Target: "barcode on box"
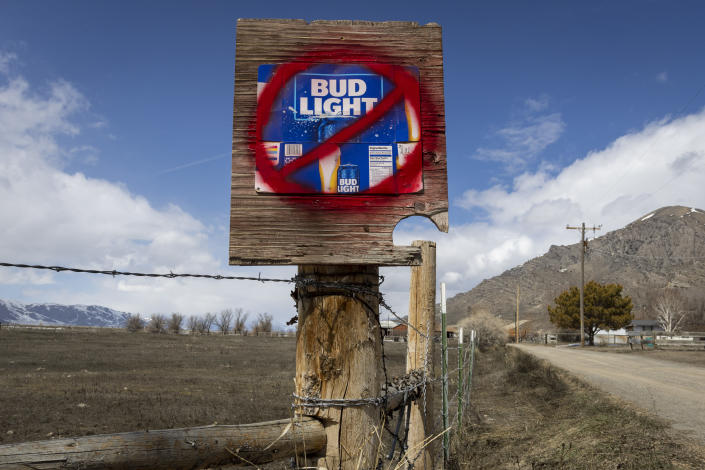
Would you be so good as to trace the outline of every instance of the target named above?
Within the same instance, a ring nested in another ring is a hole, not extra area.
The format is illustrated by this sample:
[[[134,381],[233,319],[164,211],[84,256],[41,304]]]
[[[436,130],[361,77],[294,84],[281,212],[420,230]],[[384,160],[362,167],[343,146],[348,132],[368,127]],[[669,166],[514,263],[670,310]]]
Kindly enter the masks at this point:
[[[302,144],[285,144],[285,156],[302,156]]]

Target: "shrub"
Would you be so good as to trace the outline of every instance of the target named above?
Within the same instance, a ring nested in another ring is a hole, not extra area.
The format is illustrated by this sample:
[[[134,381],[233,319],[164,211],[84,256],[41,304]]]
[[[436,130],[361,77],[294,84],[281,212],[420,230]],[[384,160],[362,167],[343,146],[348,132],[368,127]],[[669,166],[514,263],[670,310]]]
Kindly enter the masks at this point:
[[[246,328],[246,324],[248,316],[248,313],[244,313],[242,309],[237,309],[235,313],[233,328],[233,332],[246,335],[247,331]]]
[[[166,333],[167,321],[165,316],[160,314],[152,314],[148,326],[148,330],[152,333]]]
[[[476,331],[476,339],[478,347],[483,351],[488,349],[493,346],[507,343],[508,337],[504,322],[499,318],[491,314],[487,310],[482,310],[473,314],[461,322],[462,326],[467,329]]]
[[[172,314],[168,322],[168,330],[175,334],[179,334],[182,328],[183,320],[183,315],[176,313],[172,313]]]
[[[267,313],[259,313],[257,319],[252,327],[252,331],[255,335],[261,333],[268,333],[272,331],[273,321],[273,316]]]
[[[210,335],[211,330],[214,323],[216,319],[216,315],[212,313],[206,313],[202,319],[200,320],[199,331],[201,334],[205,334]]]
[[[233,313],[232,309],[226,309],[221,311],[219,315],[215,321],[217,327],[223,335],[227,334],[230,330],[232,323],[233,317]]]
[[[131,314],[128,318],[126,322],[126,327],[127,331],[135,333],[144,329],[144,322],[141,317],[137,314]]]

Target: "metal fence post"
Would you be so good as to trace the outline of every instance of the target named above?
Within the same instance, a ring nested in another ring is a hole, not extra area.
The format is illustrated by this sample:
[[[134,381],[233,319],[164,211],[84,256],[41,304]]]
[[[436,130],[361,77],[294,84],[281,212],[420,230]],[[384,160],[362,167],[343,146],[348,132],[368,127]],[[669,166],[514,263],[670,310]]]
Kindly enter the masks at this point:
[[[446,313],[446,288],[445,283],[441,283],[441,335],[442,357],[442,412],[443,434],[443,458],[444,462],[443,467],[445,468],[449,459],[449,444],[448,401],[448,372],[447,368],[448,364],[447,334]]]
[[[458,428],[459,430],[462,424],[463,404],[463,396],[464,392],[463,381],[464,370],[463,357],[464,352],[463,349],[463,329],[461,326],[459,329],[458,344],[458,370],[457,393],[458,411],[458,415],[457,420]]]

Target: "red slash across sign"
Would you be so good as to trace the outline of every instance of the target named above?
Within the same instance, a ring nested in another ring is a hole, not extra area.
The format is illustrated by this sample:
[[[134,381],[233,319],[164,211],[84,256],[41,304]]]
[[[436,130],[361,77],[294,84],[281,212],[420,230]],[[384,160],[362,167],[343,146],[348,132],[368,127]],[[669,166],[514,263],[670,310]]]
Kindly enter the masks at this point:
[[[375,74],[385,77],[395,85],[394,89],[389,93],[369,112],[356,120],[307,153],[278,170],[268,158],[262,139],[262,133],[269,120],[272,107],[279,94],[287,83],[296,75],[307,70],[320,62],[303,61],[280,65],[272,78],[262,91],[258,101],[256,123],[256,136],[257,142],[255,151],[256,165],[264,181],[277,193],[310,193],[310,189],[291,180],[289,176],[330,153],[342,142],[348,141],[380,120],[401,100],[405,100],[410,112],[415,116],[416,122],[421,123],[420,106],[418,91],[419,84],[416,78],[404,68],[400,66],[364,62],[363,65]],[[360,194],[394,193],[397,186],[409,186],[420,178],[422,151],[419,141],[398,172]],[[355,62],[361,61],[357,55]]]

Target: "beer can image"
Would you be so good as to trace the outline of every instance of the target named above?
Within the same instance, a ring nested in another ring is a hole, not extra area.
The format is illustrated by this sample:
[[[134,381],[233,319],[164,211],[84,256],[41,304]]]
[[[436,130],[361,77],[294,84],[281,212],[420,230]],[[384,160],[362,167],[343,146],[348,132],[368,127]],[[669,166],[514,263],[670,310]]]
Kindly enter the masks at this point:
[[[358,165],[352,164],[344,164],[339,166],[337,174],[337,193],[355,193],[359,192],[360,183],[359,178],[359,169]]]

